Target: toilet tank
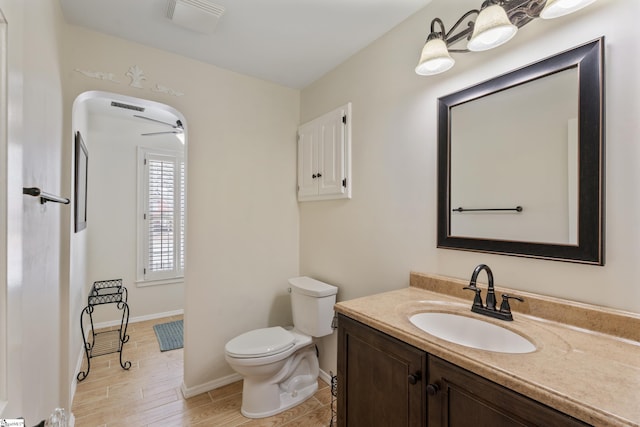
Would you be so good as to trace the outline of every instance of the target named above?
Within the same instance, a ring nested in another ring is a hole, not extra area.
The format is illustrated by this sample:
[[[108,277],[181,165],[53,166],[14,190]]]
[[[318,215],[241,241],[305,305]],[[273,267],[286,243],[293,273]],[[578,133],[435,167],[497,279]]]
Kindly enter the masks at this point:
[[[304,276],[288,279],[291,286],[291,301],[294,327],[298,330],[308,335],[315,337],[319,337],[330,335],[333,331],[331,326],[334,313],[333,306],[335,305],[338,288],[320,281]]]

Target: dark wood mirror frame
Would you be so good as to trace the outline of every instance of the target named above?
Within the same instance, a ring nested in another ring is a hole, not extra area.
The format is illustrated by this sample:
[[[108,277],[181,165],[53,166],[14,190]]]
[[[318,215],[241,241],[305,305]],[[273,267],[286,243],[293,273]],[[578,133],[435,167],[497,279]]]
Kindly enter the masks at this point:
[[[600,265],[604,265],[604,156],[605,152],[604,99],[604,37],[511,72],[438,99],[438,234],[437,247],[442,248],[474,251]],[[461,237],[451,236],[451,205],[450,201],[451,187],[450,164],[451,107],[523,84],[571,68],[577,68],[579,82],[578,119],[579,138],[578,245],[549,244],[533,242]]]

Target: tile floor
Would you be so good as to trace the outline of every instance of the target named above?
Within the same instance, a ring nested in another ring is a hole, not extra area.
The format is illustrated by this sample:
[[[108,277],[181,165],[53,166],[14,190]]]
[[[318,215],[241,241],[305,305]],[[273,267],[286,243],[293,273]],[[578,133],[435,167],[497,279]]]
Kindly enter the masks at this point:
[[[180,389],[183,379],[183,349],[161,352],[152,325],[180,319],[178,316],[130,324],[128,330],[131,339],[124,345],[123,358],[133,364],[128,372],[120,367],[117,353],[91,358],[91,371],[87,378],[78,384],[72,407],[76,427],[101,427],[122,426],[131,427],[160,426],[164,427],[181,426],[329,426],[331,421],[331,395],[329,385],[320,379],[318,392],[304,403],[275,416],[261,419],[248,419],[240,413],[242,394],[242,382],[237,382],[209,392],[185,399]]]

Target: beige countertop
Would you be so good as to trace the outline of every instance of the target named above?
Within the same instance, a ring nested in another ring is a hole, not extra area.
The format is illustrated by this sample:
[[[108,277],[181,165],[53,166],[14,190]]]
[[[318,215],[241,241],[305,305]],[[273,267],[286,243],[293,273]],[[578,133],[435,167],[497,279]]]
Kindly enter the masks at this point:
[[[469,282],[439,276],[411,273],[410,287],[338,303],[335,310],[352,318],[497,383],[595,426],[640,426],[640,315],[583,304],[497,287],[496,294],[507,293],[524,297],[525,303],[511,303],[514,321],[506,322],[470,312],[473,293],[461,289]],[[422,331],[409,321],[410,315],[426,311],[448,312],[472,316],[505,327],[527,338],[537,346],[536,352],[521,354],[508,354],[479,350],[445,341]]]

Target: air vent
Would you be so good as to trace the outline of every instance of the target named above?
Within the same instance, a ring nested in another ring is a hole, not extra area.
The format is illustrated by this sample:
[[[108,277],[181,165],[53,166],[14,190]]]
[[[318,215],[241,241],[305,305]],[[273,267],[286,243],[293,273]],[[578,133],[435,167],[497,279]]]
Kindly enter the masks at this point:
[[[146,108],[128,104],[112,101],[111,104],[112,107],[116,107],[125,109],[132,110],[140,112],[144,112]]]
[[[205,0],[169,0],[167,10],[167,17],[176,24],[183,27],[196,32],[209,34],[214,32],[217,25],[218,21],[225,11],[224,7]]]

